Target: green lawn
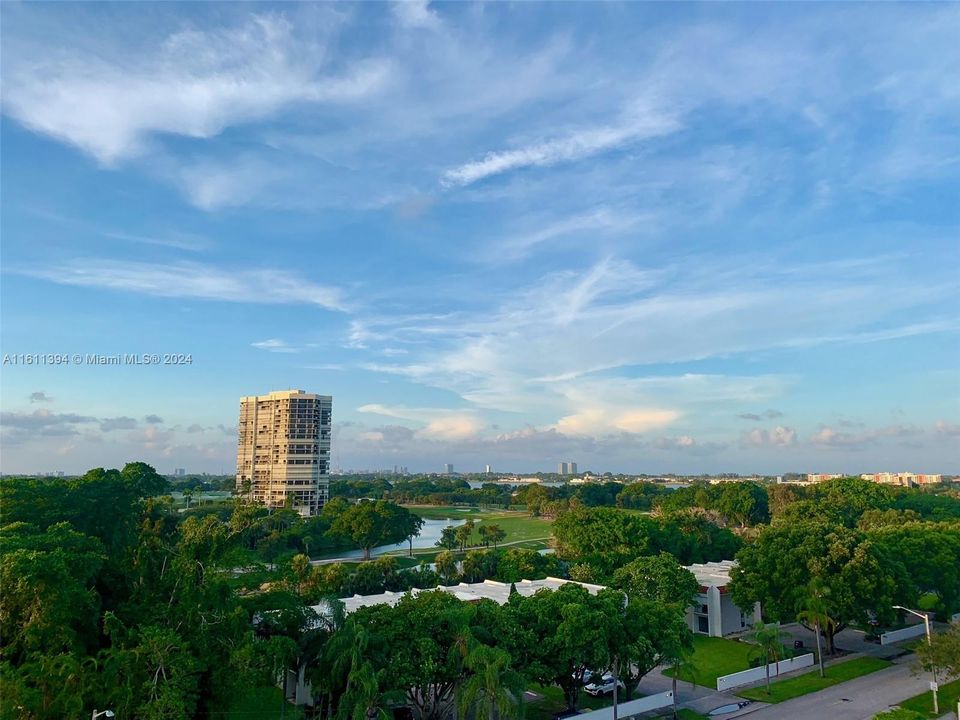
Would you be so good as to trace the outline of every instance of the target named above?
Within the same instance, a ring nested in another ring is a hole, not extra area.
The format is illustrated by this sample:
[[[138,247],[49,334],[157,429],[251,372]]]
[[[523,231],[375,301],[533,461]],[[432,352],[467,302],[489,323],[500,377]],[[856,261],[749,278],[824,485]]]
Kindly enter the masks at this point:
[[[689,709],[681,708],[678,712],[678,716],[679,720],[706,720],[707,717]],[[672,718],[672,710],[664,715],[658,716],[662,718]]]
[[[238,696],[223,713],[217,713],[217,717],[227,720],[249,720],[253,718],[260,720],[303,720],[305,716],[302,709],[284,700],[280,688],[276,687],[260,687],[249,689]]]
[[[543,698],[533,702],[525,703],[525,716],[527,720],[551,720],[553,714],[566,709],[566,705],[561,688],[554,686],[548,686],[532,685],[529,690],[543,696]],[[598,709],[612,705],[612,695],[607,695],[595,698],[581,691],[578,709],[584,711]],[[621,695],[618,702],[626,701]]]
[[[520,541],[547,540],[552,534],[552,520],[530,516],[526,513],[508,510],[484,509],[475,507],[435,506],[421,506],[407,506],[410,510],[426,519],[467,518],[477,520],[477,527],[472,536],[472,544],[480,545],[482,539],[477,529],[484,524],[495,524],[507,533],[504,543]]]
[[[776,703],[821,690],[836,684],[850,680],[886,668],[892,664],[888,661],[872,657],[861,657],[827,666],[825,670],[825,677],[821,678],[817,670],[783,680],[776,681],[771,677],[771,694],[767,694],[765,684],[736,693],[741,697],[752,700],[772,703]]]
[[[716,687],[717,677],[748,669],[750,668],[749,657],[752,647],[749,643],[699,635],[694,637],[694,653],[692,659],[694,670],[692,674],[688,671],[681,671],[679,679],[712,689]],[[672,676],[671,670],[665,670],[664,674]]]
[[[960,699],[960,679],[939,685],[938,700],[941,713],[947,713],[955,710]],[[918,712],[925,717],[932,718],[938,717],[933,712],[932,695],[930,690],[899,703],[900,707]]]

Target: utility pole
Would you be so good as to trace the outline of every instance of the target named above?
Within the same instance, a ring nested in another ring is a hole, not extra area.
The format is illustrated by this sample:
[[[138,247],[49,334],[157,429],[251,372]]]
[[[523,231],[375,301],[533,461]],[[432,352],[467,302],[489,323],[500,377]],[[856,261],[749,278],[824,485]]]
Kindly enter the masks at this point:
[[[926,637],[928,645],[932,645],[932,641],[929,617],[926,613],[922,613],[896,604],[893,609],[899,609],[910,613],[916,616],[920,617],[924,620]],[[933,705],[934,715],[939,715],[938,694],[938,686],[936,670],[935,667],[932,672],[934,678],[930,683],[930,688],[932,692],[933,700]]]

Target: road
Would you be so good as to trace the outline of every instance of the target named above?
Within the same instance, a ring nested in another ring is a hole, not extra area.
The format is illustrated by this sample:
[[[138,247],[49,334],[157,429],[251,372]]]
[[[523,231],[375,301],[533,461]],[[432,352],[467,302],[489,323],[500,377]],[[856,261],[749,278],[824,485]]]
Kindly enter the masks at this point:
[[[930,676],[926,674],[912,675],[909,660],[893,666],[812,694],[759,709],[746,715],[749,720],[822,720],[826,718],[833,720],[870,720],[875,715],[906,699],[929,689]]]

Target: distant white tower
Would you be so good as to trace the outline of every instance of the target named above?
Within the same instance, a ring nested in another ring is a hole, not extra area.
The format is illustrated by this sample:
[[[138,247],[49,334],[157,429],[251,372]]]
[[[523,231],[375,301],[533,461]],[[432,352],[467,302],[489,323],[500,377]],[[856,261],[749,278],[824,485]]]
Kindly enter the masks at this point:
[[[283,507],[289,497],[293,500],[293,508],[306,517],[318,513],[327,500],[331,431],[332,397],[308,393],[299,390],[274,391],[266,395],[241,397],[238,439],[236,486],[238,492],[248,492],[251,499],[271,507]]]

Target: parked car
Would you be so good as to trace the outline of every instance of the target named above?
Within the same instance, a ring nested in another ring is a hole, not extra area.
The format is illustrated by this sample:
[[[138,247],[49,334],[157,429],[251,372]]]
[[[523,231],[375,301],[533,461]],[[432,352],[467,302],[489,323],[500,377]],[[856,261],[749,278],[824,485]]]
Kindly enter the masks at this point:
[[[582,680],[583,686],[601,678],[605,679],[612,678],[612,673],[609,671],[603,672],[595,670],[586,670],[583,675]],[[576,672],[572,676],[575,680],[577,677]]]
[[[584,691],[593,696],[598,696],[613,692],[615,684],[619,691],[625,691],[625,686],[623,682],[619,680],[614,681],[612,675],[606,674],[595,682],[591,682],[584,687]]]

